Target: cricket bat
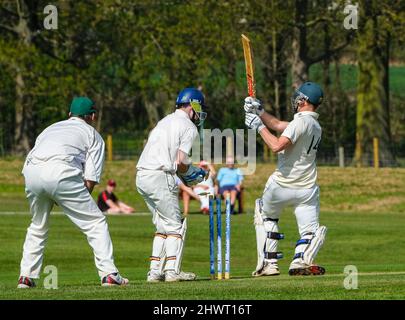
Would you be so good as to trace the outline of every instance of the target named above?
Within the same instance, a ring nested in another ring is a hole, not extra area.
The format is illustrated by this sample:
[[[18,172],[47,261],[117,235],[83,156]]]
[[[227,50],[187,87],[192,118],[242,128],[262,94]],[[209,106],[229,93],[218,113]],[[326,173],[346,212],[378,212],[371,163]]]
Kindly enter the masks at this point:
[[[248,91],[248,95],[252,97],[256,97],[256,93],[254,75],[253,55],[252,51],[249,38],[243,34],[241,35],[242,39],[242,40],[244,55],[246,71],[247,85]]]

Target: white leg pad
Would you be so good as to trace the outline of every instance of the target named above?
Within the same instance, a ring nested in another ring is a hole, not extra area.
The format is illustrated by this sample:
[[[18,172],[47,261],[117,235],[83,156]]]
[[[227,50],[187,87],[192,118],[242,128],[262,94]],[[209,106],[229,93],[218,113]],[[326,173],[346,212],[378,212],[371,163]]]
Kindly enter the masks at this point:
[[[279,233],[278,223],[278,219],[275,219],[264,216],[262,208],[263,204],[262,199],[256,199],[256,208],[259,208],[260,216],[263,225],[264,233],[264,245],[262,251],[264,262],[264,264],[272,263],[273,264],[277,264],[278,259],[282,258],[282,252],[277,252],[278,242],[279,240],[284,238],[283,234]]]
[[[256,234],[257,252],[257,263],[256,270],[254,271],[258,271],[262,269],[264,265],[264,251],[266,239],[267,237],[263,222],[263,220],[261,214],[261,199],[256,199],[255,207],[254,222]]]
[[[154,238],[152,251],[152,255],[150,258],[151,263],[150,264],[150,270],[154,272],[159,272],[157,273],[161,274],[165,263],[165,241],[167,237],[166,235],[160,233],[156,233]]]
[[[164,268],[164,272],[169,270],[174,271],[178,274],[180,273],[184,246],[186,233],[187,229],[187,218],[184,218],[180,232],[180,234],[168,234],[165,243],[166,250],[164,258],[166,262]],[[162,270],[163,273],[163,269]]]
[[[295,254],[292,265],[297,263],[300,264],[312,265],[315,258],[319,250],[322,246],[324,242],[326,236],[327,228],[324,226],[320,226],[314,233],[304,234],[301,238],[297,243]]]
[[[186,235],[187,227],[187,217],[183,219],[182,227],[180,233],[182,240],[179,245],[179,250],[178,250],[176,262],[175,267],[175,271],[178,275],[179,274],[181,270],[181,266],[184,248]]]
[[[279,233],[278,222],[277,220],[267,220],[267,222],[265,218],[264,224],[264,228],[266,235],[265,245],[264,250],[264,258],[265,262],[276,263],[278,259],[282,258],[282,254],[281,252],[277,252],[278,244],[279,239],[283,239],[283,235]],[[275,238],[279,236],[280,234],[280,238]]]
[[[314,237],[309,245],[305,250],[303,258],[305,263],[311,266],[319,250],[322,246],[324,242],[326,236],[327,228],[324,226],[320,226],[315,233]]]

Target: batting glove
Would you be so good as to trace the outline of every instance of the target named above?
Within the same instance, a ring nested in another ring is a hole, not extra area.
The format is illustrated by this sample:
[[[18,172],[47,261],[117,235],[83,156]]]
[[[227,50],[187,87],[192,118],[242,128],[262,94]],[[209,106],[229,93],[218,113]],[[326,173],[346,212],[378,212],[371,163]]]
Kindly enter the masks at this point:
[[[249,96],[250,97],[245,98],[245,102],[244,107],[245,112],[255,114],[259,116],[261,116],[264,112],[264,110],[261,104],[260,100],[257,99]]]
[[[262,121],[259,117],[258,115],[250,113],[245,113],[245,124],[248,128],[256,130],[259,132],[263,129],[265,128],[265,126]]]
[[[182,180],[187,186],[192,186],[197,184],[200,183],[205,180],[205,179],[208,174],[208,172],[200,168],[195,167],[191,165],[190,165],[188,169],[185,173],[178,173],[179,176]]]

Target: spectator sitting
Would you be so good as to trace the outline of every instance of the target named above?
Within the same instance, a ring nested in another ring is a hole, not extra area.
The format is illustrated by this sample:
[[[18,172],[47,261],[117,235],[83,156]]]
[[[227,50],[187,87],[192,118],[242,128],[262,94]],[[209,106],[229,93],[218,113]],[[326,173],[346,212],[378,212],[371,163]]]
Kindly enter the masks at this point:
[[[230,195],[231,207],[231,214],[234,214],[234,207],[236,198],[241,189],[241,185],[243,178],[242,174],[240,169],[234,167],[234,161],[233,157],[226,157],[226,168],[221,168],[218,172],[217,180],[219,185],[219,193],[225,200],[227,196]]]
[[[192,188],[185,185],[181,180],[181,179],[176,176],[176,184],[178,185],[179,191],[179,196],[182,198],[183,202],[183,213],[184,215],[188,215],[189,209],[189,205],[190,199],[191,197],[199,201],[200,197],[194,192]]]
[[[120,213],[129,214],[134,213],[135,209],[127,205],[123,202],[119,200],[113,192],[116,186],[115,180],[109,179],[105,190],[99,194],[97,204],[100,210],[105,213],[112,214],[116,214]]]
[[[216,173],[215,168],[211,164],[206,161],[202,161],[199,163],[199,167],[205,170],[209,170],[209,174],[208,178],[204,181],[194,186],[193,190],[196,194],[200,196],[200,209],[203,214],[209,214],[209,195],[215,196],[215,192],[214,181]]]

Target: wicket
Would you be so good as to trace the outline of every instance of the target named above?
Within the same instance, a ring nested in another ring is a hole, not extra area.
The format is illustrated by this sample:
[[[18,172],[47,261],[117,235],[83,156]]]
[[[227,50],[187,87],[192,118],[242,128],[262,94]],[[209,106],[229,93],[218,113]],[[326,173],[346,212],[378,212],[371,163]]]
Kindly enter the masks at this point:
[[[221,198],[219,197],[214,199],[211,195],[209,201],[209,213],[210,247],[210,273],[211,279],[215,279],[215,248],[214,225],[214,202],[216,206],[217,224],[217,280],[223,280],[222,261],[222,219]],[[228,195],[225,201],[225,266],[225,270],[224,279],[230,279],[230,233],[231,229],[230,224],[230,215],[231,207],[230,198]]]

